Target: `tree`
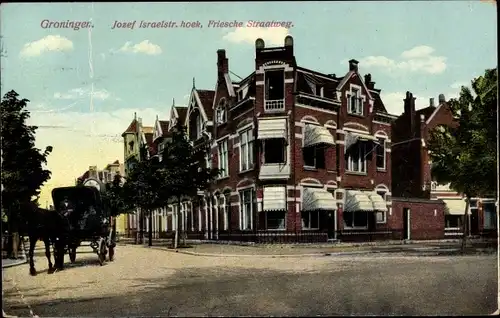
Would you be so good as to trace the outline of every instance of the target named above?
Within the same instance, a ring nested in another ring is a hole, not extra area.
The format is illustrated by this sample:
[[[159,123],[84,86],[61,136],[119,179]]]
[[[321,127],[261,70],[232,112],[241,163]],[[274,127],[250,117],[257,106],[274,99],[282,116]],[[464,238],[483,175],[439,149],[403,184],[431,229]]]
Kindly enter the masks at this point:
[[[451,99],[448,103],[453,114],[457,119],[456,124],[451,127],[441,127],[432,131],[429,143],[430,156],[433,163],[432,174],[439,184],[450,184],[450,188],[464,195],[466,199],[466,208],[464,214],[464,233],[461,247],[465,248],[469,222],[469,202],[472,197],[480,197],[495,196],[497,185],[497,109],[497,90],[498,74],[496,68],[486,70],[484,75],[471,81],[472,90],[467,87],[463,86],[458,99]]]
[[[171,142],[167,143],[162,154],[162,160],[161,162],[163,174],[166,178],[165,181],[169,199],[177,204],[177,211],[175,219],[175,233],[173,245],[177,249],[179,237],[179,221],[181,202],[182,198],[191,199],[197,196],[199,190],[207,189],[212,181],[216,178],[219,173],[219,169],[214,169],[206,165],[206,161],[207,149],[203,147],[195,148],[187,138],[186,127],[179,123],[172,129],[172,137]],[[185,239],[185,232],[182,237]]]
[[[124,205],[128,210],[130,206],[141,208],[140,217],[142,222],[143,218],[143,211],[148,215],[150,220],[148,230],[148,245],[152,247],[152,213],[153,211],[166,205],[168,196],[167,184],[165,183],[166,177],[165,172],[161,169],[157,158],[152,158],[154,159],[135,162],[127,177],[122,190],[119,193],[120,198],[116,200],[118,207],[122,199]],[[142,239],[142,231],[143,227],[141,223],[141,241]]]
[[[27,121],[30,117],[30,112],[26,110],[28,99],[18,99],[19,95],[12,90],[5,94],[2,100],[0,109],[1,117],[1,135],[2,169],[1,179],[2,187],[2,207],[5,211],[10,231],[15,238],[19,233],[20,222],[29,215],[22,215],[32,210],[26,207],[32,204],[37,204],[41,186],[50,179],[51,172],[43,167],[47,162],[47,158],[52,150],[52,146],[47,146],[43,152],[35,147],[35,135],[37,127],[28,125]],[[14,246],[15,254],[18,248]]]

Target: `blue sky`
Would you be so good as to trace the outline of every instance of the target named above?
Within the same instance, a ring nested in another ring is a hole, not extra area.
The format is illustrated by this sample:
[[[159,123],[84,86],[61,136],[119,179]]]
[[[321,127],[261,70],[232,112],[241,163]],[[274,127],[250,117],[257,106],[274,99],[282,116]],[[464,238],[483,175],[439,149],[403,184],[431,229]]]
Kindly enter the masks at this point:
[[[377,87],[382,89],[382,97],[390,113],[401,114],[404,91],[412,91],[417,97],[417,106],[426,106],[429,98],[442,93],[449,97],[456,96],[461,84],[468,84],[472,78],[497,64],[496,8],[494,4],[475,1],[307,2],[158,3],[25,3],[1,4],[1,27],[2,43],[7,56],[2,58],[2,95],[11,88],[31,101],[32,122],[40,126],[37,143],[41,148],[48,144],[55,146],[48,164],[54,175],[42,195],[42,202],[48,199],[48,189],[69,184],[91,165],[103,166],[117,159],[123,160],[122,144],[116,135],[120,135],[137,112],[146,125],[152,125],[156,116],[167,119],[172,99],[178,104],[185,104],[195,76],[197,88],[214,89],[216,75],[216,50],[226,48],[231,71],[244,78],[254,69],[254,42],[257,37],[263,37],[267,46],[282,45],[284,37],[289,33],[294,37],[295,53],[299,65],[327,73],[344,74],[348,71],[347,60],[354,58],[360,61],[360,73],[371,73]],[[234,21],[291,21],[292,28],[207,28],[208,20]],[[142,20],[150,22],[162,21],[200,21],[204,28],[138,29],[137,24]],[[41,21],[87,21],[91,19],[94,27],[90,29],[41,28]],[[137,20],[135,29],[111,29],[115,21],[126,22]]]

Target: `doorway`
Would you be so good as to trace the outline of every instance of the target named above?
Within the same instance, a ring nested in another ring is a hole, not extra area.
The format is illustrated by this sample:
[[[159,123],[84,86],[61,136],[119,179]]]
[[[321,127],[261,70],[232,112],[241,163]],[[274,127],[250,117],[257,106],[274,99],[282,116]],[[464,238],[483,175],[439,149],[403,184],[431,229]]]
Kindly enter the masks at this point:
[[[470,234],[473,235],[479,235],[479,216],[478,209],[470,209],[471,212],[470,217]]]
[[[410,209],[408,208],[403,208],[403,240],[410,240],[410,232],[411,226],[410,219],[411,221],[410,214]]]
[[[326,220],[327,226],[327,232],[328,240],[335,240],[336,238],[336,230],[337,226],[336,217],[337,210],[327,211],[327,216]]]

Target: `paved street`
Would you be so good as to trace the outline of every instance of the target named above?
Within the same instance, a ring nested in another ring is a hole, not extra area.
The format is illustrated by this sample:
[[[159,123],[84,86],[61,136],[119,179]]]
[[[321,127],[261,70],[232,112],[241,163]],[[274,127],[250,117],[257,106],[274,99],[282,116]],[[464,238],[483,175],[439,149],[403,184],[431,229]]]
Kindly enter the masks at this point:
[[[338,256],[320,256],[296,258],[218,257],[195,256],[137,246],[118,246],[116,261],[100,267],[96,256],[83,247],[79,252],[76,263],[53,275],[46,274],[47,264],[41,248],[36,251],[38,276],[30,278],[27,265],[3,269],[3,307],[8,315],[26,316],[35,315],[41,316],[168,316],[244,316],[367,315],[472,315],[492,314],[497,308],[497,288],[496,259],[495,255],[406,257],[395,254],[377,254]]]

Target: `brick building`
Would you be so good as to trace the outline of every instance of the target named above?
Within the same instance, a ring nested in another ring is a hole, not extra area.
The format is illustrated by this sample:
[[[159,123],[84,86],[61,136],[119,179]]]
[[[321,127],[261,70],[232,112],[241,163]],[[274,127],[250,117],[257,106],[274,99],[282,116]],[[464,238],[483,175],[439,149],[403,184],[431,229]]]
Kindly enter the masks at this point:
[[[451,126],[457,124],[443,94],[439,95],[438,103],[436,106],[432,97],[429,102],[429,106],[419,110],[415,110],[415,97],[408,91],[404,103],[404,113],[394,121],[392,133],[393,138],[392,149],[392,177],[394,206],[400,210],[405,209],[405,214],[409,219],[410,227],[418,232],[417,236],[430,237],[438,236],[439,231],[443,232],[447,236],[461,235],[463,231],[463,225],[466,203],[462,195],[450,189],[449,185],[438,185],[432,177],[431,170],[432,165],[426,145],[433,129],[439,129],[439,126]],[[468,212],[470,216],[470,229],[472,235],[494,233],[496,229],[496,215],[495,200],[490,198],[473,198],[470,203],[470,208]],[[411,215],[411,210],[425,211],[432,216],[420,220],[421,226],[414,224],[414,219]],[[443,229],[437,230],[440,226]],[[444,210],[442,206],[444,202]]]
[[[294,54],[292,37],[287,36],[283,47],[266,48],[263,40],[257,39],[255,50],[255,71],[239,82],[232,82],[229,72],[229,61],[224,50],[217,50],[217,77],[214,91],[193,89],[187,109],[186,124],[190,138],[197,147],[207,147],[212,155],[206,163],[224,170],[215,184],[195,201],[187,203],[183,213],[183,223],[189,232],[202,233],[209,239],[254,240],[271,237],[290,236],[294,239],[307,236],[312,240],[365,238],[389,234],[392,215],[391,184],[391,122],[395,117],[387,113],[371,75],[361,76],[358,71],[358,62],[350,59],[345,75],[325,74],[298,66]]]

